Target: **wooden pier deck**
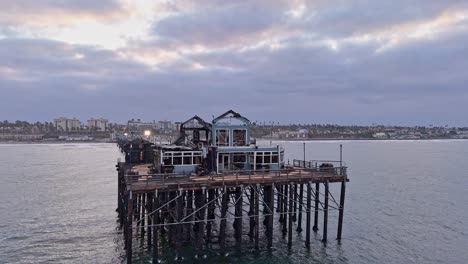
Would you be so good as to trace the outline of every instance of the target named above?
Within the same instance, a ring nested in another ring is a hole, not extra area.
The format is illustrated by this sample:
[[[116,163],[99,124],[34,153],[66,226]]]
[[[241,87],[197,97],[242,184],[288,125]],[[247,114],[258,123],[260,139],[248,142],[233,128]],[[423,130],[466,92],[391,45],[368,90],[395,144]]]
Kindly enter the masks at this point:
[[[176,191],[180,189],[189,190],[199,190],[205,188],[238,187],[242,185],[263,184],[261,185],[274,184],[289,184],[294,183],[298,184],[310,182],[314,183],[327,181],[330,183],[343,181],[343,176],[340,170],[345,170],[342,168],[328,168],[324,169],[316,168],[305,168],[292,166],[278,171],[232,171],[226,172],[216,175],[194,176],[186,176],[178,174],[171,175],[163,174],[150,174],[149,171],[150,164],[139,164],[141,165],[127,166],[127,171],[131,174],[126,174],[127,190],[138,191],[148,191],[152,190],[171,191]]]

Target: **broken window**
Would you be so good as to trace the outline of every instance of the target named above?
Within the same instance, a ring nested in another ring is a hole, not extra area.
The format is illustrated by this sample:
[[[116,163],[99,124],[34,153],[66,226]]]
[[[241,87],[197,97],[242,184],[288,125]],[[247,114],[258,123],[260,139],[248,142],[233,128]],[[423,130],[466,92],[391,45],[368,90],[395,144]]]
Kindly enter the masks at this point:
[[[246,130],[244,129],[234,129],[233,132],[233,145],[236,146],[245,146],[246,144]]]
[[[229,131],[226,129],[218,129],[220,130],[216,130],[216,145],[219,146],[229,146]]]

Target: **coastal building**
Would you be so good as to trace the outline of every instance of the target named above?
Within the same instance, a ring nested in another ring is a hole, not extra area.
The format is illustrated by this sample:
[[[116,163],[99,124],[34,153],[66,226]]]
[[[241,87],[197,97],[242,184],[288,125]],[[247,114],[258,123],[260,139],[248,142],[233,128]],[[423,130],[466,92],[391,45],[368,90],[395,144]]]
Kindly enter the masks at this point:
[[[281,147],[267,146],[257,146],[255,142],[251,141],[251,124],[248,119],[231,110],[214,119],[211,124],[196,116],[193,117],[180,125],[180,136],[171,145],[157,145],[155,151],[154,166],[159,173],[192,173],[200,170],[219,173],[227,171],[250,170],[254,171],[259,170],[278,170],[284,165],[283,160],[284,151]]]
[[[87,121],[88,129],[91,131],[107,131],[108,129],[108,120],[103,118],[99,118],[95,119],[96,118],[92,118]]]
[[[158,121],[158,129],[163,130],[173,130],[174,128],[174,127],[171,121],[163,120],[165,121]]]
[[[380,139],[387,138],[387,134],[384,132],[377,132],[379,133],[375,133],[374,132],[373,137],[376,138]]]
[[[81,127],[81,123],[79,119],[73,118],[60,117],[55,119],[54,118],[54,123],[55,127],[58,131],[67,132],[72,131],[76,131],[80,129]]]
[[[127,127],[133,130],[141,130],[139,131],[146,129],[158,129],[158,122],[157,124],[154,120],[151,122],[144,122],[140,119],[132,119],[127,122]]]
[[[304,139],[309,137],[309,130],[305,129],[300,129],[298,130],[283,130],[273,131],[271,135],[273,135],[271,137],[275,139]]]

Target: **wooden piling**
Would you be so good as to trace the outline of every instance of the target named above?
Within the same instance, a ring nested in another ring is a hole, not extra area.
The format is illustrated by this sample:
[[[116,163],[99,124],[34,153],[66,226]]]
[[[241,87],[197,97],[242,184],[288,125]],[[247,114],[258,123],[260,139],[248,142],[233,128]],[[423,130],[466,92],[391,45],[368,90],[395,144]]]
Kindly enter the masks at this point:
[[[207,242],[211,241],[211,237],[213,222],[215,218],[214,212],[215,210],[215,202],[213,201],[215,198],[215,190],[213,189],[209,189],[208,192],[208,202],[210,202],[210,204],[208,206],[207,220],[206,231]]]
[[[283,205],[283,227],[282,231],[284,235],[285,234],[287,233],[287,225],[288,213],[291,209],[291,207],[288,207],[288,193],[289,185],[284,185]],[[291,201],[292,203],[292,198]],[[291,218],[290,220],[292,220]]]
[[[311,202],[312,196],[311,198],[312,189],[310,181],[307,185],[307,200],[306,219],[306,241],[305,243],[307,248],[310,248],[311,223]]]
[[[175,237],[176,241],[176,257],[177,261],[179,259],[182,247],[183,224],[177,224],[175,227],[176,233]],[[178,198],[176,200],[176,217],[177,222],[180,222],[183,218],[183,199],[182,192],[180,189],[177,194]]]
[[[249,208],[248,217],[249,215],[249,235],[251,242],[254,238],[255,221],[254,217],[255,207],[254,198],[255,200],[255,193],[254,186],[250,186]]]
[[[257,185],[253,188],[255,188],[255,196],[254,194],[255,200],[255,207],[254,205],[255,211],[255,247],[258,251],[259,247],[259,231],[260,227],[259,218],[259,193],[258,195],[259,189],[259,185]]]
[[[327,236],[328,218],[328,211],[329,193],[329,186],[328,181],[325,181],[324,183],[325,187],[324,210],[324,214],[323,233],[323,237],[322,241],[325,242],[327,242]]]
[[[155,226],[154,226],[152,230],[153,232],[153,243],[152,245],[153,249],[152,263],[154,264],[158,264],[158,241],[159,243],[158,231],[159,227],[158,226],[159,222],[159,218],[160,212],[158,211],[153,213],[153,222]],[[153,199],[154,207],[155,209],[159,208],[160,203],[159,202],[158,192],[156,189],[154,196],[154,201]]]
[[[293,202],[294,206],[293,204],[293,222],[296,222],[297,220],[297,204],[298,196],[297,191],[298,187],[297,189],[297,184],[293,184],[294,195]]]
[[[273,233],[273,229],[274,209],[275,202],[274,201],[274,192],[275,188],[274,183],[269,188],[268,187],[269,191],[268,193],[270,198],[269,199],[269,207],[270,211],[269,213],[271,214],[268,218],[267,224],[268,228],[268,234],[267,232],[268,240],[268,247],[270,248],[272,247]]]
[[[288,249],[291,249],[292,247],[292,228],[293,220],[292,222],[293,216],[293,197],[294,199],[293,188],[294,190],[293,184],[290,184],[289,187],[289,198],[288,217]]]
[[[175,226],[172,224],[177,220],[175,219],[176,215],[176,200],[174,200],[176,197],[176,193],[173,191],[169,192],[168,193],[168,197],[167,201],[170,203],[167,205],[169,213],[167,214],[168,220],[166,221],[170,224],[168,227],[168,239],[171,244],[174,245],[176,240],[174,235],[175,233]]]
[[[276,212],[279,213],[281,212],[282,200],[281,201],[282,197],[282,185],[278,185],[276,186],[277,192],[277,208]],[[280,223],[282,220],[281,215],[279,218]]]
[[[153,217],[151,217],[153,213],[154,208],[153,210],[154,197],[153,199],[154,194],[152,192],[148,192],[147,195],[148,215],[147,220],[148,224],[147,231],[147,245],[148,251],[151,251],[152,241],[152,226],[154,222],[153,221]]]
[[[320,199],[319,194],[320,196],[320,184],[318,181],[315,185],[315,192],[314,196],[315,200],[314,215],[314,222],[313,231],[316,232],[319,230],[318,227],[319,209],[319,205]]]
[[[342,234],[343,217],[344,211],[345,194],[346,190],[346,176],[343,176],[343,180],[341,184],[340,197],[339,215],[338,220],[338,221],[337,240],[341,240]]]
[[[201,255],[201,254],[203,250],[203,240],[205,213],[205,209],[203,209],[205,204],[206,199],[205,194],[205,190],[203,189],[204,190],[199,190],[195,191],[195,201],[196,209],[199,211],[196,213],[197,217],[196,218],[198,222],[196,224],[196,243],[197,255]]]
[[[278,187],[277,200],[277,211],[279,214],[279,222],[282,223],[283,223],[284,219],[284,213],[283,215],[284,209],[284,199],[283,194],[284,196],[284,190],[283,185],[279,185]]]
[[[238,242],[242,241],[241,240],[242,232],[242,216],[243,196],[243,188],[242,186],[236,188],[235,199],[236,199],[235,208],[235,218],[234,222],[235,236]]]
[[[140,196],[140,232],[141,244],[143,245],[145,234],[145,228],[146,210],[146,193],[141,193]]]
[[[128,199],[127,222],[127,227],[126,225],[127,231],[127,242],[126,240],[127,248],[126,247],[127,254],[127,264],[131,264],[132,262],[132,249],[133,229],[133,202],[132,191],[129,191],[128,195],[129,195]]]
[[[298,221],[298,225],[296,231],[298,232],[302,232],[302,219],[303,201],[303,183],[301,183],[300,186],[299,195],[299,199],[298,204],[299,202]]]
[[[193,217],[194,216],[190,216],[193,212],[193,191],[191,190],[190,189],[187,193],[186,212],[187,217],[186,232],[186,239],[189,243],[191,241],[192,225],[190,222],[192,221]]]
[[[227,222],[226,217],[228,207],[228,203],[229,197],[228,190],[225,186],[224,189],[222,196],[221,209],[220,208],[221,213],[220,218],[221,216],[220,231],[219,237],[221,253],[224,255],[225,251],[225,247],[226,229]]]

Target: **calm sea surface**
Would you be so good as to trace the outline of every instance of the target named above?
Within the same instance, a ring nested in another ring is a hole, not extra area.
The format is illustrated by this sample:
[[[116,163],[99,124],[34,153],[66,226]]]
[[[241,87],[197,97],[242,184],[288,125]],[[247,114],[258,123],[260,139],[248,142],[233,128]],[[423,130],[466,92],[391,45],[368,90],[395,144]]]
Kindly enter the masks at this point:
[[[231,246],[229,256],[223,260],[214,251],[207,251],[207,259],[197,263],[446,263],[468,264],[468,141],[342,141],[310,142],[306,144],[307,159],[339,159],[339,143],[343,144],[345,161],[350,168],[349,174],[351,181],[347,186],[343,238],[341,244],[335,242],[337,211],[331,211],[329,226],[329,241],[325,246],[321,241],[321,231],[314,236],[310,250],[304,249],[304,235],[294,236],[295,242],[292,252],[287,252],[286,241],[279,230],[279,226],[275,227],[274,246],[272,250],[253,251],[253,245],[246,236],[241,249]],[[0,146],[0,263],[121,263],[124,259],[122,235],[118,229],[116,209],[116,161],[121,155],[115,145],[111,144],[15,144]],[[288,159],[302,158],[302,142],[272,142],[285,146]],[[135,263],[150,263],[150,258],[141,250],[135,249]],[[196,263],[191,248],[186,248],[184,263]],[[162,263],[172,263],[173,252],[166,248]],[[338,185],[332,184],[332,191],[338,196]]]

